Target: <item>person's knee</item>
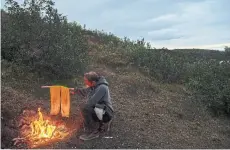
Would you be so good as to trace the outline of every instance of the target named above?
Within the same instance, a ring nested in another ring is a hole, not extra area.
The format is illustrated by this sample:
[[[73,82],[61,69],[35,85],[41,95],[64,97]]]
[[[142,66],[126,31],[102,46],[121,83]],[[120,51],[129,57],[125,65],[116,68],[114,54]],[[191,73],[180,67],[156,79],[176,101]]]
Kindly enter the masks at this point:
[[[85,113],[92,113],[93,108],[92,107],[88,105],[84,105],[81,109],[82,112]]]
[[[106,113],[103,117],[103,121],[104,123],[108,123],[109,121],[113,119],[113,114],[110,114]]]

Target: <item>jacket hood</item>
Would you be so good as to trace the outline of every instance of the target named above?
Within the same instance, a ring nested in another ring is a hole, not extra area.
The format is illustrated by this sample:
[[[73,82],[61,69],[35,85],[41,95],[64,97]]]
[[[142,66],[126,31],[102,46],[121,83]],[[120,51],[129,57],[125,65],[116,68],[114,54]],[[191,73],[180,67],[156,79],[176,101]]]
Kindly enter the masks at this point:
[[[99,80],[97,81],[96,86],[103,84],[108,86],[109,84],[105,78],[104,76],[101,76]]]

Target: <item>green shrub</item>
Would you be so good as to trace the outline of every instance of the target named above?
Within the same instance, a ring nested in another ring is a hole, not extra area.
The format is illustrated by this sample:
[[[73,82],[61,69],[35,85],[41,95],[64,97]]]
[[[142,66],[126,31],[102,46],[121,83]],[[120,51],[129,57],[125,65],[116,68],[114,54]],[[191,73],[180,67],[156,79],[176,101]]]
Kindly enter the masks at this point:
[[[68,23],[67,19],[58,13],[54,7],[54,2],[50,0],[46,1],[41,0],[35,1],[31,0],[25,1],[23,5],[18,5],[18,3],[12,0],[8,0],[6,11],[2,10],[2,58],[18,64],[29,66],[31,72],[36,72],[42,76],[60,79],[63,78],[69,78],[83,72],[87,65],[88,59],[87,57],[88,53],[88,49],[87,40],[84,38],[82,28],[75,23]]]
[[[170,83],[174,82],[178,82],[182,81],[185,65],[183,57],[176,57],[172,55],[166,50],[162,49],[158,50],[140,48],[133,51],[132,56],[133,60],[135,65],[141,67],[145,67],[149,69],[149,74],[154,77],[161,81]]]
[[[190,89],[194,91],[194,95],[205,104],[208,108],[213,110],[215,114],[219,115],[225,113],[230,114],[230,64],[226,61],[220,64],[219,61],[211,60],[207,61],[202,61],[195,63],[194,64],[190,66],[189,72],[190,76],[188,79],[188,81],[187,85]]]

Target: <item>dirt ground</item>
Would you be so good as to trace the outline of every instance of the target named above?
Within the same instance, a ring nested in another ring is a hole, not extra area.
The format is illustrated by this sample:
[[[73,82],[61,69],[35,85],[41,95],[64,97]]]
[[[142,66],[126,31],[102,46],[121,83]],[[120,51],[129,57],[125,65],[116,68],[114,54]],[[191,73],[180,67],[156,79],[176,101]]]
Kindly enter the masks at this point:
[[[195,149],[207,148],[211,149],[218,148],[230,148],[230,120],[225,118],[212,118],[201,106],[201,105],[193,101],[183,87],[178,85],[166,85],[155,83],[137,71],[128,72],[113,70],[101,65],[100,67],[95,69],[102,71],[102,74],[106,76],[110,84],[110,90],[115,111],[115,117],[113,121],[111,131],[103,134],[98,139],[83,142],[79,140],[79,136],[82,132],[81,130],[69,139],[43,148],[58,148],[62,149],[81,148],[112,148],[171,148],[197,148]],[[26,106],[33,105],[41,105],[45,109],[49,109],[49,99],[40,95],[41,99],[36,96],[24,93],[11,87],[2,86],[1,101],[2,102],[1,109],[1,122],[2,124],[1,129],[2,133],[1,138],[1,148],[17,148],[12,145],[11,140],[16,137],[18,132],[12,122],[21,112]],[[77,116],[79,111],[79,106],[84,100],[74,95],[71,99],[71,113],[73,116]]]

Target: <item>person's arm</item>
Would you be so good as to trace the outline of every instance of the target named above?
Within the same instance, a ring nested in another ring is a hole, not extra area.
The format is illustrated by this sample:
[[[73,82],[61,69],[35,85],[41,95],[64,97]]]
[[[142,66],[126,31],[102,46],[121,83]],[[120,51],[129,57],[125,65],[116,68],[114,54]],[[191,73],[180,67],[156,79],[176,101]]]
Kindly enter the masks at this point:
[[[88,100],[88,103],[89,105],[94,107],[103,97],[106,93],[106,87],[104,86],[99,86],[96,90],[94,95]]]
[[[90,89],[91,88],[75,88],[76,95],[77,94],[81,96],[86,97]]]
[[[81,96],[86,97],[88,92],[89,92],[90,89],[88,88],[71,88],[72,92],[72,94],[76,94]]]

